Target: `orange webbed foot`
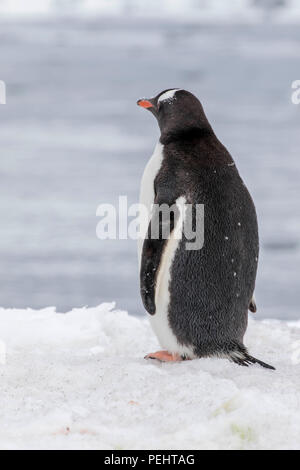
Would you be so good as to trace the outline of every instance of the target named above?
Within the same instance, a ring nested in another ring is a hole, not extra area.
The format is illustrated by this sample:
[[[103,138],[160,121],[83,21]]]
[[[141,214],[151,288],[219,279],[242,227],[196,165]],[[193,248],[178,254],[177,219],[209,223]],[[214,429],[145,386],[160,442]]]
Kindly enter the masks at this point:
[[[178,362],[183,360],[183,358],[178,354],[172,354],[167,351],[162,350],[164,351],[159,351],[152,353],[147,354],[145,357],[145,359],[155,359],[161,362]]]

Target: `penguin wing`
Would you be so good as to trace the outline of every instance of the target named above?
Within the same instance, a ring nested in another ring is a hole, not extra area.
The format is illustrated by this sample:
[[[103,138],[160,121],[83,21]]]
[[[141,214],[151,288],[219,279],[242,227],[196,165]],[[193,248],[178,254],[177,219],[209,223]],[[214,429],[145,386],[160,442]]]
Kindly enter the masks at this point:
[[[156,202],[148,228],[147,236],[144,241],[141,258],[140,277],[140,291],[144,307],[150,315],[154,315],[156,310],[155,299],[156,280],[163,252],[169,236],[174,228],[176,216],[176,206],[172,206],[172,210],[161,210]],[[171,205],[165,203],[165,207],[170,209]]]

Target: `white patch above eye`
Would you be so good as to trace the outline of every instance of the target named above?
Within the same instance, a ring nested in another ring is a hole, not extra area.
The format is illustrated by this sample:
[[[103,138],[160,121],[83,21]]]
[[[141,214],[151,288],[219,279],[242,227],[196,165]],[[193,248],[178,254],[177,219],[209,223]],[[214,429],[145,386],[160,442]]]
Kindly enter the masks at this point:
[[[169,90],[164,93],[159,97],[157,102],[159,103],[159,102],[167,100],[172,101],[174,98],[175,100],[175,93],[181,89],[176,88],[176,89]]]

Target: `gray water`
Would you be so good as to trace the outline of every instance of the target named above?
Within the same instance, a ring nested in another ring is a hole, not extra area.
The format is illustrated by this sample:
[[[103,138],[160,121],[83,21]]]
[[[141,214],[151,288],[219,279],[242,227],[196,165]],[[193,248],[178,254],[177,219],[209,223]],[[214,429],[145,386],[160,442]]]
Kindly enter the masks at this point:
[[[60,312],[84,305],[95,306],[101,302],[115,300],[118,308],[126,309],[132,314],[142,314],[143,310],[139,297],[136,248],[134,241],[101,241],[96,238],[96,208],[101,203],[117,203],[119,195],[128,195],[129,203],[137,201],[141,174],[158,138],[157,125],[151,115],[136,106],[136,98],[150,96],[165,88],[180,87],[192,91],[200,98],[216,133],[230,151],[255,201],[259,217],[261,250],[256,292],[258,307],[257,318],[269,317],[287,319],[299,319],[300,235],[300,136],[299,131],[300,107],[291,103],[291,82],[299,78],[300,28],[292,25],[201,25],[190,23],[121,19],[84,20],[66,19],[1,22],[0,27],[0,79],[7,83],[7,104],[0,106],[1,181],[0,194],[1,237],[0,244],[0,306],[39,308],[54,304]]]

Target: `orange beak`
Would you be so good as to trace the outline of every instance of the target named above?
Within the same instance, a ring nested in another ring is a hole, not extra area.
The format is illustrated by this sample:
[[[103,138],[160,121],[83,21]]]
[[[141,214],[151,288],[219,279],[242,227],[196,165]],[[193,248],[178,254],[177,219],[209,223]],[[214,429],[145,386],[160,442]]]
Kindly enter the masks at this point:
[[[149,108],[153,107],[153,105],[150,101],[143,99],[141,99],[137,101],[137,104],[142,107],[145,108]]]

